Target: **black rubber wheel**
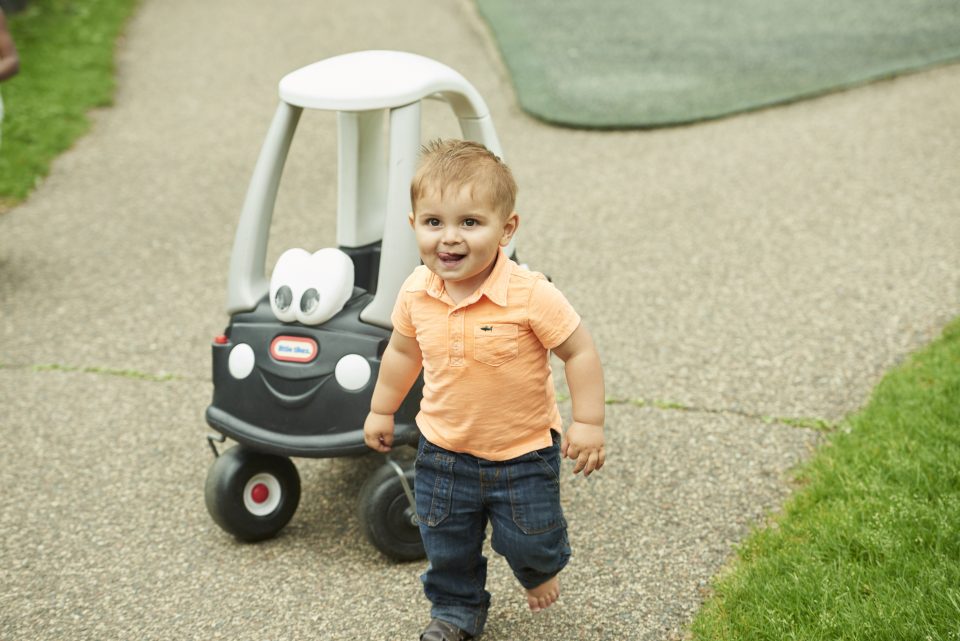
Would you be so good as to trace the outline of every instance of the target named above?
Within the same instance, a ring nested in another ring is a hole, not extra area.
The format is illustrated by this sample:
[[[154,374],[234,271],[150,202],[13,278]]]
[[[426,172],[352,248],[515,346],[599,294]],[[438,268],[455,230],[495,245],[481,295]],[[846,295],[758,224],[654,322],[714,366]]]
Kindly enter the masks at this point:
[[[359,515],[361,526],[368,540],[387,557],[397,561],[411,561],[425,558],[424,549],[416,519],[415,506],[411,506],[403,488],[399,474],[390,464],[384,464],[369,477],[360,490],[359,499]],[[414,471],[412,464],[404,467],[404,474],[411,489],[414,485]]]
[[[215,522],[224,530],[242,541],[255,542],[273,537],[290,521],[298,506],[300,495],[300,478],[295,466],[288,458],[260,453],[238,446],[228,450],[218,457],[209,470],[205,486],[205,501],[208,511]]]

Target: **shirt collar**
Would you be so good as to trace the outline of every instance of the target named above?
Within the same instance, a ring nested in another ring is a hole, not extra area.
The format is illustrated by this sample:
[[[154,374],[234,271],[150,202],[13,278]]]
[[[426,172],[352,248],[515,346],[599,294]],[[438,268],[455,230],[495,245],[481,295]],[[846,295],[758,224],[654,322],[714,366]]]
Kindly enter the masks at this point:
[[[513,269],[513,263],[501,248],[498,253],[494,268],[477,292],[462,301],[458,306],[470,304],[478,300],[481,296],[485,296],[492,302],[502,307],[506,307],[509,282]],[[429,295],[439,300],[444,297],[445,291],[443,280],[434,273],[424,268],[422,274],[411,283],[407,290],[409,292],[424,291]]]

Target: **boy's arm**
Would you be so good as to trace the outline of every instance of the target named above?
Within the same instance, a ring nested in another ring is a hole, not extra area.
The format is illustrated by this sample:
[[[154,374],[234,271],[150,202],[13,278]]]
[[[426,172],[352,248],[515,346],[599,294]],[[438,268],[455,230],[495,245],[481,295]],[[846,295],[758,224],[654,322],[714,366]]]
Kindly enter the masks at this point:
[[[371,410],[364,424],[364,441],[367,446],[379,452],[389,452],[392,448],[394,432],[394,414],[400,406],[417,378],[422,367],[422,354],[416,338],[407,337],[394,330],[382,358],[378,377],[371,402]]]
[[[602,468],[605,462],[604,440],[605,400],[603,374],[600,360],[591,336],[582,324],[561,344],[552,351],[565,362],[565,373],[573,407],[573,421],[564,435],[561,450],[564,457],[575,459],[574,474],[583,470],[585,477]]]

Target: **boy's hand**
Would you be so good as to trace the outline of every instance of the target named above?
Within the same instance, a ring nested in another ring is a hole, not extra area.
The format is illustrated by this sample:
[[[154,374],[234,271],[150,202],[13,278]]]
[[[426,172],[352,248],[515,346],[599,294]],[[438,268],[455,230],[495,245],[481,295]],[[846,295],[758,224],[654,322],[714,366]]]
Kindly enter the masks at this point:
[[[392,414],[387,415],[370,412],[365,420],[364,429],[364,442],[369,448],[379,452],[386,453],[391,451],[394,438],[394,418]]]
[[[582,470],[586,478],[593,472],[602,468],[605,462],[604,439],[603,426],[577,422],[573,422],[568,428],[562,439],[561,448],[562,456],[576,461],[573,471],[575,475]]]

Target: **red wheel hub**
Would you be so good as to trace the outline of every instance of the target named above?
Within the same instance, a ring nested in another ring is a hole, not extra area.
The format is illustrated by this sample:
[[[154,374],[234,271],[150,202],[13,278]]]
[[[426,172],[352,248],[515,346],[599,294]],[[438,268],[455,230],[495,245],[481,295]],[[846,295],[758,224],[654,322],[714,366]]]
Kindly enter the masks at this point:
[[[258,504],[264,503],[269,497],[270,493],[268,487],[262,483],[257,483],[251,490],[251,497],[254,502]]]

